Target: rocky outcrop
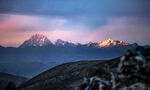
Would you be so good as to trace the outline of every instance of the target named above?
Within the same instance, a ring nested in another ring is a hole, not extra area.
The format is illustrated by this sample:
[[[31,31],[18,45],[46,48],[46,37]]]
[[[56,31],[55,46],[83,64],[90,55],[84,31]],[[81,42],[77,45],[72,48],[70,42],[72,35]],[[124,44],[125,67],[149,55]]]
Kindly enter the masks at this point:
[[[91,77],[84,79],[84,80],[79,89],[80,90],[117,90],[149,90],[150,88],[150,55],[149,51],[145,50],[141,47],[139,47],[134,50],[129,50],[120,58],[120,62],[117,67],[113,69],[108,66],[104,68],[104,71],[103,71],[99,69],[98,70],[95,75],[94,75]]]

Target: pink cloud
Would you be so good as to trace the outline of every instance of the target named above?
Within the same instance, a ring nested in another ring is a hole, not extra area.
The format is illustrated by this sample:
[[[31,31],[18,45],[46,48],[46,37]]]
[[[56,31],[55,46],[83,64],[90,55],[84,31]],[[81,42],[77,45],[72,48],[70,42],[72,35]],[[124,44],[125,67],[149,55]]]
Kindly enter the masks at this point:
[[[8,32],[4,34],[2,34],[0,35],[1,39],[0,37],[0,45],[8,47],[11,46],[18,47],[21,43],[25,42],[23,41],[27,39],[30,37],[31,33],[24,33],[16,32],[12,32],[8,33]]]
[[[2,33],[10,31],[13,32],[11,31],[16,31],[21,29],[21,26],[12,22],[4,21],[2,22],[0,22],[0,33]]]
[[[123,18],[110,19],[108,22],[108,24],[100,28],[95,32],[94,31],[91,37],[93,37],[90,39],[98,41],[99,40],[103,40],[108,38],[112,38],[116,40],[122,40],[130,43],[134,43],[136,42],[142,45],[146,44],[150,44],[149,37],[150,39],[150,26],[146,24],[148,23],[142,22],[142,20],[140,19],[135,18],[121,17]]]

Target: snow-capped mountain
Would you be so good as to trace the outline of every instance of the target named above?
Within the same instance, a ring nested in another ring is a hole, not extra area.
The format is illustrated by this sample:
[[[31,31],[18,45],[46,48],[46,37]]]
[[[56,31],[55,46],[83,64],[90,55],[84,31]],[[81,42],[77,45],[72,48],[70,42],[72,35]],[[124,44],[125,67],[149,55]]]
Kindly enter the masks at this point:
[[[122,45],[120,46],[129,45],[129,43],[126,43],[122,41],[112,40],[110,37],[109,39],[98,43],[98,46],[101,47],[107,47],[118,46]]]
[[[55,42],[55,45],[60,45],[64,46],[65,44],[69,43],[69,42],[59,39]]]
[[[45,46],[52,45],[52,42],[50,40],[49,41],[47,37],[41,34],[34,34],[29,40],[23,41],[25,42],[21,45],[19,46],[23,48],[23,47],[34,46]]]
[[[54,45],[61,46],[72,46],[76,44],[70,42],[59,39],[54,43]]]
[[[94,42],[91,42],[87,43],[87,46],[94,47],[100,47],[98,48],[103,47],[107,47],[120,46],[127,46],[131,44],[127,43],[126,43],[122,41],[113,40],[110,38],[108,40],[92,43]]]
[[[57,46],[63,46],[67,47],[70,46],[68,47],[73,46],[79,46],[77,47],[82,46],[84,46],[96,48],[107,47],[122,46],[129,46],[133,44],[126,43],[122,41],[114,40],[113,41],[110,37],[108,40],[97,42],[90,42],[86,44],[79,44],[81,43],[77,44],[70,42],[59,39],[54,43],[53,44],[50,40],[49,41],[47,37],[41,34],[35,34],[28,40],[27,40],[21,45],[19,46],[23,48],[23,47],[36,46],[42,46],[40,47],[45,46],[52,46],[50,45]]]

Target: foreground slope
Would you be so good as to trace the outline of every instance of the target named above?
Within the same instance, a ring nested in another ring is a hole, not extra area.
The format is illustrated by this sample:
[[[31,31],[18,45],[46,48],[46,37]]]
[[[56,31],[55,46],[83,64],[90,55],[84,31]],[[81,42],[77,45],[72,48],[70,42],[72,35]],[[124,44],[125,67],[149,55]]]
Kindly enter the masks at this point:
[[[109,67],[115,67],[119,62],[119,58],[115,58],[115,59],[107,61],[99,60],[101,61],[83,61],[68,63],[60,65],[49,70],[38,75],[22,85],[19,89],[24,90],[55,90],[70,90],[71,87],[77,87],[82,83],[83,77],[87,76],[88,77],[93,74],[95,69],[102,67],[103,67],[107,64],[111,66]]]

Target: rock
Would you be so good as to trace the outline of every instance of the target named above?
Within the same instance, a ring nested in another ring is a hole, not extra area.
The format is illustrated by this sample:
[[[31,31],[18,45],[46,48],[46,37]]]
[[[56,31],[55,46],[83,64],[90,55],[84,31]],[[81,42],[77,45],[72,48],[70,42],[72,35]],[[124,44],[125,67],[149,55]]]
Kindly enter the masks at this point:
[[[149,90],[150,88],[150,62],[149,58],[150,54],[148,55],[146,50],[144,50],[144,48],[137,47],[137,48],[132,51],[133,50],[127,50],[125,54],[120,58],[120,62],[115,70],[111,70],[111,68],[107,69],[106,68],[106,67],[99,68],[99,73],[94,74],[94,76],[88,78],[90,82],[83,84],[85,88],[80,90],[112,90],[110,89],[117,90],[115,89],[124,90]],[[107,78],[106,80],[106,76],[109,76],[110,74],[111,80]],[[108,75],[104,76],[101,75],[106,74]],[[103,71],[104,70],[106,71]]]

